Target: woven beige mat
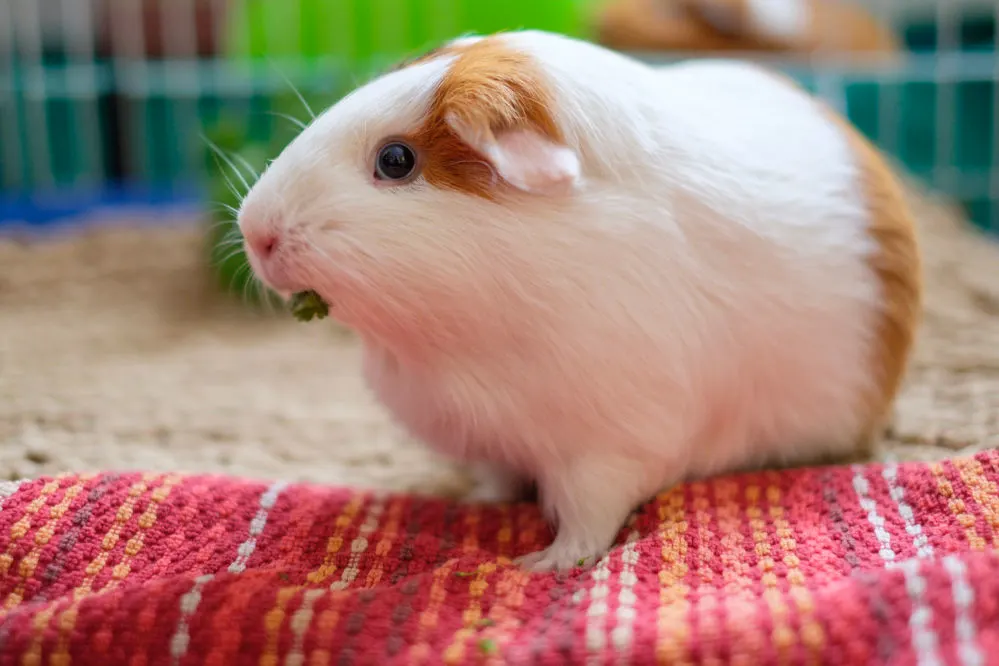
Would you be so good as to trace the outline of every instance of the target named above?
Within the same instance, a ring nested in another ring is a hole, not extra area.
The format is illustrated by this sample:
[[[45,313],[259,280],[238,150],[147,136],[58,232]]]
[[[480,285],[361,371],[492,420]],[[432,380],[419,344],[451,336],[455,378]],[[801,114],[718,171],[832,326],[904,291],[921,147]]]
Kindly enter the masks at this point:
[[[216,294],[207,279],[200,230],[189,227],[111,228],[40,242],[0,241],[0,476],[10,478],[73,470],[136,469],[226,472],[256,477],[282,477],[398,489],[446,490],[465,483],[453,468],[413,443],[405,441],[371,399],[360,380],[358,350],[352,337],[327,325],[302,325],[285,316],[259,316]],[[952,211],[919,198],[916,204],[924,236],[929,294],[925,325],[887,451],[901,458],[941,457],[999,445],[999,245],[976,237]]]

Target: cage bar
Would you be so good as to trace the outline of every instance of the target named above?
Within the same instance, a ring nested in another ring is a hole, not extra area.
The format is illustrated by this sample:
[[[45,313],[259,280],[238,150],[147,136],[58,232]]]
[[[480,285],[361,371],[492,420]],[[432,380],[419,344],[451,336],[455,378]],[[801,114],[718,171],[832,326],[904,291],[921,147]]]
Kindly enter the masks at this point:
[[[992,102],[991,119],[992,141],[989,169],[990,178],[988,200],[989,206],[987,226],[990,230],[999,232],[999,55],[993,59],[994,65],[992,72]],[[999,2],[996,2],[993,11],[994,39],[999,39]]]
[[[95,44],[96,26],[94,21],[95,7],[93,0],[61,0],[61,18],[67,58],[67,65],[63,72],[67,103],[77,106],[72,111],[77,160],[73,174],[73,185],[99,186],[106,178],[103,162],[103,144],[99,113],[100,86]]]
[[[25,186],[21,144],[23,136],[21,114],[18,102],[16,50],[12,0],[0,0],[0,77],[0,136],[0,185],[15,191]]]
[[[165,120],[172,123],[172,127],[163,128],[162,134],[176,143],[178,163],[169,167],[167,178],[172,182],[185,172],[183,165],[198,163],[199,147],[195,139],[200,133],[199,101],[204,93],[200,68],[193,65],[167,69],[166,75],[175,79],[182,78],[185,86],[193,90],[193,95],[173,98],[164,95]],[[158,7],[160,11],[164,57],[170,61],[175,60],[186,64],[197,64],[199,31],[196,0],[158,0]]]
[[[956,5],[949,2],[938,2],[936,6],[936,51],[939,56],[936,60],[936,74],[935,145],[935,151],[933,180],[946,190],[951,191],[956,187],[956,171],[954,161],[956,118],[956,90],[953,67],[960,66],[960,60],[953,57],[958,49],[960,41],[957,18]]]
[[[16,60],[23,76],[16,77],[20,95],[14,95],[23,101],[22,111],[29,159],[29,169],[31,176],[30,186],[42,189],[51,188],[54,184],[51,160],[48,105],[49,97],[43,49],[42,6],[38,0],[13,0]]]
[[[902,88],[905,84],[897,75],[893,68],[885,67],[877,67],[875,75],[878,87],[878,109],[877,142],[880,147],[890,154],[895,154],[899,148],[900,108],[902,97]],[[892,26],[896,25],[898,20],[892,0],[874,0],[872,7],[873,13],[876,19]]]
[[[108,16],[113,82],[117,95],[118,116],[122,126],[119,130],[117,140],[125,144],[117,146],[123,162],[125,176],[140,179],[148,178],[149,168],[149,150],[146,142],[154,138],[149,135],[146,119],[148,105],[151,74],[146,53],[145,24],[143,15],[145,3],[141,0],[106,0]]]

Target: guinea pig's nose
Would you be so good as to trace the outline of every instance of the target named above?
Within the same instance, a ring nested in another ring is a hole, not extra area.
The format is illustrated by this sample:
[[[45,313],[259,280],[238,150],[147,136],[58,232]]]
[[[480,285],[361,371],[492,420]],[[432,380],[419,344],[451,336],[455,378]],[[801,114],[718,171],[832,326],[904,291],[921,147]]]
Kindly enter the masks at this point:
[[[259,231],[261,232],[244,233],[244,239],[250,251],[260,259],[267,259],[274,251],[278,244],[278,236],[275,232],[269,231]]]

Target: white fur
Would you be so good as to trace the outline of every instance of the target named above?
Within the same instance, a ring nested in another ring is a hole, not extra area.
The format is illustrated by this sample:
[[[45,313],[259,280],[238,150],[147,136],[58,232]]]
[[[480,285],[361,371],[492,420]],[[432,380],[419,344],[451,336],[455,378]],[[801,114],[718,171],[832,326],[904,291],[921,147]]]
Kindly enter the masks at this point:
[[[331,305],[333,315],[356,329],[364,341],[366,377],[375,393],[401,423],[434,448],[465,460],[482,462],[538,480],[544,508],[559,525],[552,547],[523,561],[537,569],[564,568],[606,551],[632,507],[681,479],[718,473],[773,457],[791,461],[821,451],[844,451],[854,446],[871,415],[863,397],[875,382],[871,362],[880,302],[879,285],[866,259],[874,249],[848,140],[810,97],[751,65],[724,61],[691,62],[657,70],[590,44],[540,32],[518,32],[501,38],[536,57],[554,90],[556,115],[583,175],[574,193],[549,196],[521,193],[497,203],[432,187],[421,180],[402,187],[385,187],[371,180],[373,152],[381,140],[413,129],[450,60],[440,59],[376,79],[327,111],[275,160],[247,197],[239,221],[250,234],[264,225],[279,231],[278,247],[268,260],[252,259],[260,277],[285,292],[314,287]]]
[[[762,35],[786,41],[794,41],[802,38],[807,34],[811,20],[811,0],[745,0],[751,23],[755,31]]]

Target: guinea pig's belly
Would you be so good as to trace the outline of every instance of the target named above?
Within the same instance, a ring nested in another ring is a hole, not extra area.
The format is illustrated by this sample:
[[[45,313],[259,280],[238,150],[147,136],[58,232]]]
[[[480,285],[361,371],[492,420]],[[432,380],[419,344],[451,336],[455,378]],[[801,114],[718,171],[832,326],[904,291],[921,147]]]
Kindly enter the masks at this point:
[[[471,461],[488,459],[489,443],[501,436],[481,418],[475,418],[476,409],[467,401],[460,400],[447,380],[448,375],[435,368],[421,368],[401,364],[386,351],[377,347],[365,345],[364,374],[369,386],[377,398],[399,424],[412,436],[439,452],[461,460]]]
[[[802,268],[791,266],[800,283],[775,296],[748,280],[731,288],[742,287],[742,297],[723,311],[716,308],[721,299],[701,302],[686,316],[679,310],[656,314],[653,308],[635,312],[635,320],[619,326],[577,324],[559,332],[560,355],[533,354],[516,362],[508,355],[474,365],[448,365],[446,361],[420,366],[403,365],[378,347],[365,347],[365,375],[377,397],[412,435],[440,452],[459,459],[501,462],[529,474],[546,465],[587,455],[641,460],[668,475],[717,473],[761,457],[793,458],[823,451],[840,451],[852,445],[868,419],[864,397],[871,387],[872,332],[877,314],[877,302],[828,282],[829,271]]]

